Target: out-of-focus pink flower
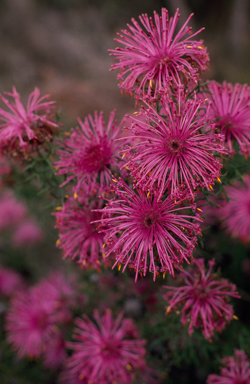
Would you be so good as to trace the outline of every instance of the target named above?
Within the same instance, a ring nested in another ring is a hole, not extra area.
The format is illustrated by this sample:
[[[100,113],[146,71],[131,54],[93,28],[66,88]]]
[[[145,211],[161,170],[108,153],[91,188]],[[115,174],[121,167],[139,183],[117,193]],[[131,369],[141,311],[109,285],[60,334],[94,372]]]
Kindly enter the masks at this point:
[[[55,227],[59,229],[59,239],[57,246],[63,250],[63,258],[68,257],[72,259],[78,258],[78,260],[84,267],[99,268],[102,260],[103,244],[104,235],[98,231],[99,224],[93,223],[92,222],[101,219],[101,213],[91,211],[94,209],[100,208],[101,199],[97,199],[92,203],[88,201],[85,202],[80,196],[74,197],[69,197],[61,209],[54,213],[56,217],[56,225]]]
[[[40,92],[37,88],[29,95],[26,110],[20,99],[20,95],[13,86],[13,93],[8,92],[4,93],[15,101],[11,102],[6,98],[0,94],[1,99],[9,109],[9,112],[0,108],[0,118],[3,122],[0,126],[0,149],[2,153],[9,153],[13,152],[13,156],[17,156],[21,149],[25,153],[32,151],[33,147],[44,143],[44,141],[51,141],[54,131],[58,126],[53,119],[55,106],[55,102],[47,100],[50,95],[46,95],[40,98]]]
[[[0,197],[0,230],[12,228],[23,220],[26,214],[27,213],[26,208],[22,202],[17,201],[12,192],[8,190],[6,190]]]
[[[43,238],[43,232],[36,222],[34,220],[30,219],[26,219],[26,220],[20,222],[12,237],[12,244],[14,247],[18,247],[31,246],[36,244],[40,242]]]
[[[224,81],[222,85],[214,81],[208,85],[209,93],[205,93],[200,97],[209,99],[211,102],[209,113],[210,118],[215,121],[215,126],[219,132],[225,136],[225,144],[229,148],[229,152],[232,156],[235,152],[234,145],[234,141],[237,141],[240,147],[240,152],[246,156],[250,154],[250,88],[247,84],[241,85],[239,84],[233,85]]]
[[[186,26],[193,15],[189,17],[178,33],[174,36],[175,30],[179,17],[179,10],[177,9],[174,17],[169,19],[168,11],[162,7],[161,17],[154,11],[154,16],[155,26],[152,18],[145,14],[139,16],[142,27],[132,18],[133,25],[127,24],[129,30],[122,30],[122,34],[118,33],[119,38],[115,40],[125,46],[125,48],[118,48],[109,50],[118,62],[112,65],[111,70],[120,69],[120,73],[117,78],[121,81],[120,87],[125,89],[128,92],[135,91],[139,96],[142,92],[143,97],[156,98],[157,92],[173,86],[179,86],[182,84],[196,83],[199,78],[199,74],[207,68],[209,60],[206,48],[203,45],[203,40],[196,41],[192,38],[204,29],[201,29],[194,34],[190,34],[191,27]]]
[[[11,269],[7,268],[5,268],[0,265],[0,296],[9,297],[18,292],[23,288],[24,288],[24,283],[22,278],[18,273]]]
[[[72,310],[77,304],[77,286],[74,275],[70,275],[66,277],[64,273],[59,271],[60,272],[53,272],[47,277],[41,280],[33,289],[45,299],[50,307],[51,312],[53,315],[54,321],[58,323],[66,323],[72,320]]]
[[[146,195],[144,192],[138,191],[138,194],[133,190],[127,186],[123,180],[119,179],[114,187],[117,195],[117,199],[110,200],[105,208],[100,211],[103,215],[101,223],[108,228],[100,229],[105,233],[105,237],[107,245],[106,258],[113,254],[115,255],[116,261],[114,265],[124,264],[123,272],[128,265],[136,271],[136,280],[139,272],[145,276],[148,270],[153,273],[155,279],[159,269],[163,273],[167,272],[174,274],[174,265],[180,263],[184,260],[188,261],[192,254],[196,240],[196,236],[200,231],[199,226],[192,221],[201,219],[197,216],[188,215],[190,206],[185,206],[183,202],[190,196],[185,193],[181,194],[179,191],[179,196],[169,195],[165,200],[161,201],[161,195],[156,191]]]
[[[209,340],[213,335],[214,330],[220,331],[224,329],[227,322],[229,323],[233,318],[233,307],[227,303],[230,297],[240,298],[236,290],[236,286],[225,279],[219,278],[216,274],[212,274],[212,269],[214,264],[214,260],[209,261],[209,268],[206,273],[204,259],[194,259],[189,271],[182,270],[180,275],[182,285],[178,287],[164,286],[169,291],[162,297],[168,302],[167,313],[174,311],[180,308],[182,313],[181,321],[184,325],[190,320],[189,329],[189,334],[192,334],[194,328],[202,328],[203,334]]]
[[[225,188],[229,201],[224,201],[224,205],[219,211],[220,219],[224,220],[223,225],[228,233],[244,242],[249,242],[250,238],[250,176],[246,176],[244,180],[244,184],[237,181],[234,186],[229,186]]]
[[[220,375],[213,374],[209,375],[207,380],[207,384],[250,384],[250,365],[249,360],[247,356],[244,351],[240,350],[235,350],[234,355],[229,357],[224,357],[221,362],[226,366],[219,369],[221,370]]]
[[[79,118],[78,120],[80,127],[73,129],[69,137],[62,142],[63,149],[58,150],[59,160],[55,162],[55,166],[58,170],[57,175],[66,174],[67,178],[63,185],[74,179],[77,180],[77,190],[80,189],[86,190],[87,186],[96,187],[98,181],[102,189],[110,184],[111,178],[111,170],[115,170],[119,165],[122,160],[118,153],[120,149],[121,144],[115,140],[121,135],[121,124],[117,127],[115,118],[115,109],[110,115],[107,126],[105,126],[102,111],[99,115],[96,111],[93,119],[90,114],[83,123]]]
[[[46,347],[42,357],[43,357],[43,363],[46,368],[52,369],[56,369],[60,367],[64,362],[67,356],[66,352],[66,348],[65,341],[62,334],[58,331],[53,334],[50,338],[46,344]]]
[[[222,154],[227,152],[221,144],[222,136],[204,132],[204,129],[209,130],[212,126],[205,113],[203,117],[198,114],[201,107],[209,108],[195,99],[186,99],[179,92],[178,99],[178,104],[167,98],[162,98],[162,113],[164,116],[158,114],[156,110],[148,105],[147,109],[143,107],[140,113],[147,117],[146,121],[137,120],[137,118],[133,118],[134,122],[129,128],[138,139],[137,143],[125,152],[131,152],[132,154],[126,165],[131,169],[131,173],[135,180],[137,185],[144,190],[152,190],[156,184],[162,193],[167,188],[173,193],[179,188],[185,186],[194,198],[193,190],[200,186],[211,190],[215,180],[219,178],[222,165],[220,161],[214,156],[215,152]]]
[[[51,301],[46,300],[46,296],[42,295],[37,289],[30,289],[32,290],[19,293],[12,299],[11,304],[6,316],[6,321],[5,328],[7,332],[7,339],[17,353],[21,358],[26,356],[36,358],[42,355],[46,348],[46,345],[52,336],[55,325],[54,317],[51,311]]]
[[[137,371],[143,369],[145,366],[144,354],[145,356],[144,340],[139,339],[137,331],[131,319],[122,320],[122,313],[114,320],[109,310],[101,318],[97,312],[94,315],[97,325],[86,316],[82,319],[78,318],[76,322],[77,327],[73,336],[76,341],[68,343],[68,347],[73,350],[73,354],[68,360],[68,367],[71,371],[73,375],[77,375],[81,379],[87,383],[100,384],[111,384],[115,382],[122,384],[128,384],[132,382]]]

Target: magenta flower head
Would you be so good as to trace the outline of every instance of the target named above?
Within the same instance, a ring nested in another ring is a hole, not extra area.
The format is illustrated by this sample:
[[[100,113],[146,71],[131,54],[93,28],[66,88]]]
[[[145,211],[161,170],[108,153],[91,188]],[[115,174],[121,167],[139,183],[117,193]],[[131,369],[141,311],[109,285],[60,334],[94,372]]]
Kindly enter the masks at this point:
[[[50,95],[46,95],[40,98],[40,92],[37,88],[29,95],[26,110],[20,99],[20,96],[13,86],[13,93],[6,92],[7,95],[15,101],[11,103],[8,99],[1,95],[0,96],[1,99],[10,110],[6,111],[0,108],[0,121],[2,120],[0,127],[0,151],[3,153],[9,153],[15,156],[31,152],[46,141],[51,141],[54,133],[58,125],[54,120],[54,116],[55,102],[47,100]]]
[[[209,375],[207,380],[207,384],[250,384],[250,365],[249,360],[247,356],[244,351],[240,350],[235,350],[233,356],[228,357],[224,357],[222,360],[224,367],[221,367],[220,375],[213,374]]]
[[[103,384],[113,384],[111,383],[127,384],[131,383],[137,371],[143,369],[145,366],[144,356],[146,351],[144,347],[145,341],[138,338],[138,333],[131,319],[122,319],[123,315],[121,312],[116,319],[112,319],[111,311],[107,310],[101,318],[97,312],[93,313],[97,324],[93,322],[86,316],[76,319],[76,326],[73,338],[77,341],[68,343],[68,347],[73,350],[73,354],[68,360],[68,365],[73,375],[76,374],[84,383]]]
[[[0,231],[6,229],[11,229],[16,225],[23,221],[27,213],[27,210],[25,206],[22,202],[17,200],[11,190],[5,190],[0,196]]]
[[[52,312],[51,311],[51,304],[50,300],[47,300],[47,296],[42,294],[42,292],[35,289],[30,289],[32,290],[19,293],[12,299],[11,305],[7,313],[5,328],[7,332],[7,339],[17,353],[21,358],[26,357],[36,358],[40,356],[46,348],[46,344],[52,335],[55,324]]]
[[[132,154],[126,165],[131,169],[131,174],[135,178],[137,186],[144,190],[150,190],[157,186],[162,194],[167,187],[171,193],[175,192],[178,188],[185,186],[194,199],[193,190],[199,187],[205,187],[210,190],[216,179],[220,177],[221,162],[214,156],[215,152],[222,154],[227,152],[221,144],[222,139],[221,135],[212,134],[208,131],[214,127],[207,118],[207,113],[203,116],[199,115],[200,108],[208,108],[205,103],[190,99],[186,100],[179,92],[177,104],[166,98],[162,98],[162,110],[160,115],[155,109],[148,105],[147,109],[142,107],[140,114],[142,114],[148,119],[144,121],[133,118],[134,122],[129,128],[138,139],[137,143],[125,152],[131,152]]]
[[[209,60],[207,52],[202,40],[196,41],[192,38],[204,29],[200,29],[197,33],[191,34],[191,27],[186,26],[193,15],[190,16],[180,30],[175,35],[175,30],[179,17],[179,10],[177,9],[174,17],[169,19],[168,11],[163,7],[161,17],[154,11],[154,20],[146,14],[138,16],[142,26],[132,18],[133,25],[127,24],[129,30],[122,30],[122,34],[118,33],[119,39],[114,39],[126,47],[109,50],[118,62],[112,65],[112,70],[120,69],[120,73],[117,78],[121,81],[120,87],[125,89],[128,92],[134,91],[139,95],[150,98],[156,98],[157,92],[169,88],[170,85],[174,87],[183,84],[196,83],[199,78],[199,74],[207,68]]]
[[[246,243],[250,241],[250,177],[249,175],[244,178],[244,183],[236,182],[234,186],[225,187],[225,190],[230,201],[225,201],[224,206],[218,211],[218,215],[220,219],[224,220],[223,225],[228,233]]]
[[[34,219],[29,219],[22,220],[21,222],[15,231],[12,237],[12,245],[17,248],[21,247],[32,246],[33,246],[42,241],[44,234],[43,232]]]
[[[56,225],[55,227],[59,229],[59,238],[57,242],[58,247],[63,250],[63,258],[68,257],[72,259],[78,259],[78,262],[87,268],[99,268],[102,260],[103,244],[104,235],[98,231],[99,224],[93,223],[92,222],[101,219],[101,213],[92,211],[92,209],[100,208],[102,201],[96,198],[94,202],[85,201],[80,195],[75,194],[75,197],[69,197],[62,207],[58,207],[58,211],[54,214],[56,217]]]
[[[18,273],[11,269],[3,267],[0,264],[0,297],[4,297],[8,298],[13,295],[17,292],[24,288],[24,283],[22,277]]]
[[[240,153],[246,155],[246,156],[250,154],[250,88],[247,84],[241,85],[239,84],[233,85],[224,81],[222,85],[214,81],[209,84],[209,93],[201,94],[212,102],[209,112],[209,117],[215,121],[216,129],[225,136],[225,143],[227,146],[231,155],[235,154],[234,141],[238,142],[240,149]]]
[[[69,137],[62,142],[63,149],[58,150],[59,160],[55,162],[55,166],[58,170],[57,174],[66,174],[67,178],[63,185],[74,179],[77,180],[77,190],[81,189],[86,190],[86,184],[90,186],[96,186],[96,182],[100,184],[102,188],[108,186],[111,180],[111,170],[115,171],[121,161],[118,151],[120,150],[120,144],[115,140],[120,136],[122,123],[117,127],[115,118],[115,109],[110,115],[107,127],[103,120],[103,112],[99,114],[95,111],[94,120],[90,114],[83,123],[79,118],[78,120],[80,127],[73,129]]]
[[[189,321],[189,334],[191,335],[194,328],[201,328],[205,338],[210,339],[213,335],[214,330],[220,331],[224,329],[227,322],[229,323],[233,318],[233,310],[232,306],[228,304],[229,297],[240,298],[236,290],[236,286],[225,279],[218,277],[214,272],[212,275],[212,269],[215,261],[210,259],[208,271],[205,270],[204,259],[194,259],[188,272],[182,269],[180,276],[182,285],[178,287],[164,286],[169,291],[163,296],[168,304],[166,315],[171,311],[182,310],[181,322],[185,325]]]
[[[106,257],[115,254],[116,261],[113,267],[118,263],[119,267],[124,263],[123,272],[128,266],[136,271],[136,281],[139,273],[145,275],[148,270],[153,273],[155,279],[158,274],[158,270],[164,273],[168,272],[174,274],[174,265],[180,263],[184,260],[188,261],[192,254],[196,240],[196,236],[200,231],[198,224],[194,224],[193,220],[200,220],[198,216],[189,215],[184,213],[191,207],[184,204],[185,200],[189,197],[184,193],[178,197],[171,195],[164,200],[160,199],[159,191],[152,192],[150,195],[140,191],[137,193],[125,184],[122,179],[118,179],[116,189],[117,199],[110,200],[106,206],[102,211],[103,215],[102,224],[108,228],[101,230],[105,233],[107,248]]]

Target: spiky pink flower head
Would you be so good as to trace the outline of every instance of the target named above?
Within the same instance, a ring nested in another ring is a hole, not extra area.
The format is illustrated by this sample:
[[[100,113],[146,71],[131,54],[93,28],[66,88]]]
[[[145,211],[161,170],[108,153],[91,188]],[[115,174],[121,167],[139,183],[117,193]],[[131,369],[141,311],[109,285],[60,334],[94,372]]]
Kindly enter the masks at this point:
[[[208,87],[209,93],[201,94],[201,97],[207,97],[211,102],[209,113],[210,118],[215,121],[215,126],[218,131],[224,135],[225,139],[225,144],[228,148],[231,155],[235,154],[235,149],[234,142],[237,141],[240,148],[240,153],[248,156],[250,153],[250,87],[246,84],[242,85],[238,84],[233,85],[224,81],[221,85],[213,80]]]
[[[15,247],[33,246],[40,242],[41,242],[44,236],[43,232],[36,222],[32,219],[26,219],[23,221],[21,221],[19,225],[15,231],[12,237],[12,245]]]
[[[117,126],[115,118],[115,109],[110,115],[107,126],[105,125],[102,112],[94,114],[94,118],[90,115],[83,122],[78,118],[79,126],[72,130],[70,136],[66,138],[62,144],[63,149],[58,150],[59,160],[55,162],[55,166],[58,170],[57,174],[64,174],[68,176],[62,186],[75,178],[77,181],[77,189],[81,189],[86,190],[86,184],[95,186],[98,182],[102,188],[109,185],[111,178],[111,170],[115,171],[122,159],[118,154],[121,145],[115,140],[120,136],[122,123]]]
[[[188,261],[192,254],[196,240],[196,236],[200,231],[198,224],[194,224],[193,220],[199,220],[199,216],[192,216],[187,214],[190,207],[182,203],[189,197],[184,193],[179,193],[179,197],[175,195],[169,195],[165,200],[161,200],[161,197],[157,191],[151,193],[150,195],[140,191],[136,192],[126,185],[122,179],[118,179],[116,187],[117,199],[110,200],[106,206],[102,211],[103,215],[102,224],[108,227],[101,230],[107,235],[105,236],[108,247],[106,254],[106,259],[114,253],[116,260],[114,266],[124,264],[123,272],[128,265],[136,271],[136,281],[139,272],[145,276],[148,270],[153,273],[155,279],[159,270],[164,273],[169,272],[174,275],[174,265],[180,263],[184,260]]]
[[[86,380],[87,383],[100,384],[110,384],[114,383],[125,384],[131,383],[137,370],[143,369],[145,366],[144,354],[145,356],[144,340],[139,339],[138,333],[131,319],[122,319],[123,315],[121,312],[115,320],[112,317],[111,311],[107,310],[101,318],[97,312],[93,313],[97,324],[93,322],[86,316],[76,319],[76,326],[73,338],[77,341],[68,343],[68,347],[73,350],[73,354],[68,360],[68,366],[71,370],[73,374],[77,374],[80,379]]]
[[[131,174],[135,178],[137,186],[145,190],[150,190],[156,186],[163,192],[167,187],[172,194],[181,187],[185,186],[194,199],[193,190],[199,187],[205,187],[210,190],[216,179],[220,177],[221,162],[214,156],[215,152],[222,154],[227,152],[221,144],[222,139],[221,135],[212,134],[209,132],[213,127],[208,119],[206,112],[203,117],[199,114],[200,108],[209,108],[203,102],[186,98],[179,92],[177,104],[172,99],[162,98],[162,107],[161,116],[155,109],[148,105],[147,109],[143,107],[140,113],[147,117],[146,121],[138,120],[134,117],[134,123],[129,128],[138,139],[137,143],[125,152],[133,152],[126,165],[131,169]]]
[[[55,101],[47,101],[49,95],[47,95],[40,97],[40,91],[36,88],[29,96],[26,109],[20,100],[20,96],[15,87],[13,87],[13,93],[7,92],[4,93],[14,100],[12,102],[0,94],[0,98],[10,110],[8,112],[0,107],[0,118],[3,122],[0,126],[0,149],[2,153],[10,153],[14,156],[30,152],[46,141],[51,141],[54,133],[58,125],[54,120]]]
[[[221,367],[220,375],[210,374],[207,379],[207,384],[250,384],[250,365],[249,360],[247,356],[244,351],[240,350],[235,350],[233,356],[227,357],[222,358],[223,365],[226,367]]]
[[[228,233],[244,242],[249,242],[250,238],[250,177],[249,175],[244,178],[244,184],[240,182],[236,182],[233,186],[228,186],[224,188],[229,199],[229,201],[224,200],[224,205],[219,211],[220,219],[224,220],[223,225]]]
[[[0,265],[0,296],[7,297],[7,298],[24,288],[24,283],[22,278],[20,274],[19,274],[13,270],[8,268],[5,268]]]
[[[54,316],[54,321],[61,323],[66,323],[72,320],[72,310],[77,304],[77,285],[75,281],[75,276],[72,274],[67,276],[61,271],[60,271],[50,273],[47,277],[43,279],[37,284],[32,288],[42,295],[46,299],[48,304],[50,303],[51,312]]]
[[[138,17],[143,27],[134,19],[132,19],[133,25],[127,24],[129,30],[122,30],[122,33],[118,33],[119,38],[115,40],[125,46],[125,48],[110,49],[111,54],[118,62],[112,64],[111,70],[120,69],[120,73],[117,78],[121,81],[120,87],[125,89],[128,92],[135,91],[137,95],[150,98],[156,98],[157,92],[170,87],[170,85],[174,87],[183,84],[196,83],[199,78],[199,74],[207,68],[209,59],[206,48],[203,45],[203,40],[197,41],[192,38],[203,30],[203,28],[193,34],[187,25],[193,14],[191,14],[180,30],[175,35],[175,30],[179,17],[179,10],[177,9],[174,17],[169,19],[168,11],[162,7],[161,17],[154,11],[154,20],[145,13]]]
[[[11,304],[6,316],[6,321],[5,328],[7,332],[7,339],[17,353],[21,358],[26,356],[34,358],[40,357],[46,347],[48,341],[53,333],[55,325],[54,317],[51,311],[51,304],[50,300],[47,300],[47,295],[44,294],[36,289],[30,289],[32,290],[19,293],[12,299]]]
[[[230,297],[240,298],[236,290],[236,286],[225,279],[218,277],[212,270],[214,264],[214,260],[208,261],[209,269],[206,271],[204,263],[204,259],[194,259],[191,266],[188,271],[182,269],[180,276],[182,285],[178,287],[164,286],[169,291],[162,297],[167,301],[168,305],[166,314],[180,308],[182,313],[181,321],[184,325],[190,320],[188,331],[191,336],[194,328],[201,328],[205,338],[210,339],[213,335],[214,330],[221,331],[225,328],[227,322],[229,323],[233,318],[233,307],[227,303]]]
[[[84,267],[99,268],[102,260],[103,244],[104,235],[98,231],[99,224],[93,223],[92,222],[101,219],[101,213],[92,211],[92,209],[101,208],[102,201],[100,199],[96,199],[93,201],[84,201],[80,195],[75,194],[74,197],[69,197],[62,207],[58,207],[58,211],[54,214],[56,217],[56,223],[55,228],[59,228],[59,239],[57,243],[58,247],[63,250],[63,258],[68,257],[72,259],[78,259],[78,262],[84,266]]]
[[[0,196],[0,230],[12,228],[23,220],[27,212],[25,205],[20,201],[17,200],[11,190],[5,190]]]

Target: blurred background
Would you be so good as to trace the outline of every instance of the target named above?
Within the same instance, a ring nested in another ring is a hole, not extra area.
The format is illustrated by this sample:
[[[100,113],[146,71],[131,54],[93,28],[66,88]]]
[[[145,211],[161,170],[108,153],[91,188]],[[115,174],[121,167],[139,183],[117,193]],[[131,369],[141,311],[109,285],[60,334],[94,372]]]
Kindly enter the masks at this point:
[[[0,64],[0,92],[10,91],[14,84],[19,92],[25,98],[36,86],[40,88],[42,93],[50,93],[53,99],[57,100],[62,112],[62,119],[65,124],[76,125],[77,116],[82,118],[96,110],[103,110],[106,117],[113,108],[117,108],[118,118],[122,118],[125,113],[133,111],[134,103],[130,96],[122,97],[118,88],[116,79],[117,73],[109,71],[112,60],[107,51],[110,48],[114,48],[118,45],[113,39],[120,30],[126,28],[126,23],[130,23],[132,17],[138,20],[138,15],[145,13],[152,15],[155,9],[159,14],[162,7],[166,7],[172,16],[179,6],[181,15],[179,29],[190,13],[194,13],[191,23],[194,32],[204,26],[205,30],[197,37],[204,40],[210,54],[210,70],[205,73],[206,78],[221,81],[225,79],[231,82],[250,83],[250,33],[249,26],[250,0],[127,0],[0,0],[0,43],[1,47]]]

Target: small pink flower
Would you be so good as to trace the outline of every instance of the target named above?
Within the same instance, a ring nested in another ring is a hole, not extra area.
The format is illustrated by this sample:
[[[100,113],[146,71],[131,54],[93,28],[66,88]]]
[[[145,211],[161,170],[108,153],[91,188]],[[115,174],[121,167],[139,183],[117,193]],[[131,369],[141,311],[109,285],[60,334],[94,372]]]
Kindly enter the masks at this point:
[[[108,246],[106,253],[106,259],[111,255],[115,254],[116,261],[114,265],[124,264],[123,272],[128,265],[136,271],[136,281],[139,272],[145,276],[148,270],[154,274],[154,281],[159,270],[164,273],[167,272],[174,274],[174,265],[180,263],[184,260],[188,261],[192,254],[196,240],[196,236],[200,231],[199,226],[193,223],[193,220],[199,220],[198,216],[193,216],[186,214],[191,206],[185,206],[183,203],[189,196],[179,193],[179,197],[171,195],[164,200],[161,200],[161,195],[156,191],[148,195],[140,191],[137,193],[131,189],[120,179],[116,185],[116,189],[117,199],[110,200],[105,208],[100,211],[103,215],[101,222],[106,228],[100,230],[105,233],[106,242]]]
[[[83,319],[79,318],[75,321],[77,326],[73,338],[77,341],[68,343],[68,347],[73,350],[73,354],[68,360],[68,367],[72,373],[88,383],[99,384],[113,384],[111,383],[127,384],[132,383],[135,373],[145,367],[145,361],[144,359],[145,351],[144,347],[145,341],[138,338],[138,334],[131,319],[122,320],[122,313],[115,319],[113,319],[110,311],[106,311],[101,318],[97,312],[93,314],[97,324],[93,323],[86,315]]]
[[[174,86],[182,84],[196,83],[199,78],[199,74],[207,68],[209,60],[207,52],[202,40],[198,41],[192,39],[202,30],[190,35],[191,27],[186,26],[193,15],[189,17],[178,33],[174,34],[179,17],[179,10],[177,9],[174,17],[169,19],[168,11],[162,7],[161,17],[154,11],[154,20],[146,14],[139,16],[142,27],[132,18],[133,25],[127,24],[129,30],[122,30],[122,34],[118,33],[119,38],[115,40],[125,46],[125,48],[118,48],[109,50],[118,62],[112,65],[112,70],[120,69],[120,73],[117,78],[121,81],[120,87],[125,89],[128,92],[135,91],[139,96],[142,92],[143,97],[156,97],[158,91]]]
[[[212,269],[214,264],[214,260],[209,261],[209,268],[206,273],[204,259],[194,259],[190,268],[188,271],[182,270],[180,275],[182,285],[178,287],[165,286],[168,291],[163,297],[168,302],[167,313],[180,307],[182,312],[181,321],[184,325],[189,321],[189,334],[191,335],[194,328],[202,328],[204,337],[210,339],[213,335],[214,330],[220,331],[224,329],[227,321],[229,323],[233,318],[233,310],[232,306],[228,304],[229,297],[240,298],[236,290],[236,286],[225,279],[219,278],[216,274],[212,274]]]
[[[223,365],[226,367],[221,367],[220,375],[213,374],[209,375],[207,380],[207,384],[250,384],[250,365],[249,360],[247,356],[244,351],[240,350],[235,350],[233,356],[227,357],[222,358]]]
[[[15,231],[12,237],[12,245],[15,247],[33,246],[40,242],[43,238],[43,232],[35,221],[31,219],[25,219],[25,220],[21,222]]]
[[[234,186],[229,186],[225,188],[229,201],[224,201],[224,205],[219,211],[219,215],[220,219],[224,220],[223,225],[228,233],[244,242],[249,242],[250,238],[250,176],[246,176],[244,179],[244,183],[236,182]]]
[[[240,153],[241,153],[247,156],[250,154],[250,88],[247,84],[241,85],[239,84],[233,85],[224,81],[222,85],[214,81],[208,85],[209,93],[202,94],[202,97],[208,98],[211,102],[209,113],[210,118],[215,121],[215,125],[218,132],[225,136],[225,143],[229,149],[229,152],[232,156],[235,152],[234,145],[234,141],[237,141],[240,147]]]
[[[162,98],[162,110],[160,116],[155,109],[148,105],[147,109],[143,107],[140,113],[147,117],[147,120],[143,121],[133,118],[134,122],[130,128],[129,128],[138,139],[137,143],[125,152],[132,152],[132,154],[126,165],[131,169],[131,174],[135,179],[138,186],[144,190],[149,190],[157,186],[163,194],[167,187],[171,193],[175,192],[178,188],[185,186],[194,199],[193,191],[198,187],[205,187],[210,190],[216,179],[219,178],[222,165],[220,161],[214,156],[215,152],[222,154],[227,152],[221,144],[222,136],[213,134],[206,132],[213,128],[206,115],[200,116],[199,112],[201,108],[208,108],[208,106],[194,99],[185,99],[179,92],[177,104],[166,98]]]
[[[5,268],[0,265],[0,296],[9,297],[24,288],[24,284],[23,280],[19,274],[13,270],[8,268]]]
[[[77,304],[77,286],[74,275],[69,275],[67,278],[63,272],[57,271],[59,272],[53,272],[47,277],[43,279],[37,284],[33,288],[37,293],[41,295],[50,307],[51,314],[53,314],[53,318],[56,323],[69,323],[72,319],[72,310]]]
[[[18,201],[10,190],[5,190],[0,196],[0,230],[6,229],[10,229],[12,228],[23,220],[27,212],[26,208],[22,202]]]
[[[21,358],[26,356],[34,358],[40,357],[46,347],[47,343],[52,336],[55,324],[53,316],[51,312],[51,304],[44,295],[43,295],[35,289],[30,289],[32,290],[19,293],[12,299],[10,308],[7,313],[5,328],[7,332],[7,339],[17,353]]]
[[[94,120],[90,114],[83,123],[79,118],[78,120],[80,127],[73,129],[69,137],[62,142],[63,149],[58,150],[59,160],[55,163],[55,167],[59,169],[57,174],[64,174],[68,176],[62,186],[72,180],[77,179],[77,190],[81,189],[86,190],[87,186],[96,187],[97,181],[102,188],[109,186],[111,179],[111,170],[115,170],[115,168],[119,166],[121,159],[118,153],[120,149],[120,144],[115,140],[121,135],[121,123],[118,127],[114,119],[115,115],[115,109],[110,115],[107,127],[103,120],[103,112],[99,114],[95,111]]]
[[[0,118],[3,122],[0,126],[0,148],[3,153],[12,153],[13,157],[19,154],[32,151],[37,145],[41,144],[45,141],[51,141],[54,131],[58,126],[53,119],[54,112],[52,112],[55,108],[55,101],[47,101],[49,95],[46,95],[40,98],[40,91],[36,88],[29,96],[26,109],[25,108],[20,100],[20,96],[17,92],[15,87],[13,87],[13,93],[8,92],[4,93],[15,100],[11,103],[8,99],[1,95],[0,96],[1,99],[10,110],[6,111],[0,108]]]
[[[55,227],[59,229],[59,240],[57,244],[58,247],[63,250],[63,258],[68,257],[72,259],[77,259],[85,267],[90,267],[99,268],[102,260],[103,244],[104,235],[98,231],[99,224],[93,223],[91,222],[101,219],[101,213],[92,211],[92,209],[96,209],[101,207],[100,203],[101,199],[95,199],[95,201],[91,203],[80,196],[69,197],[60,210],[55,213],[56,219],[56,225]]]

